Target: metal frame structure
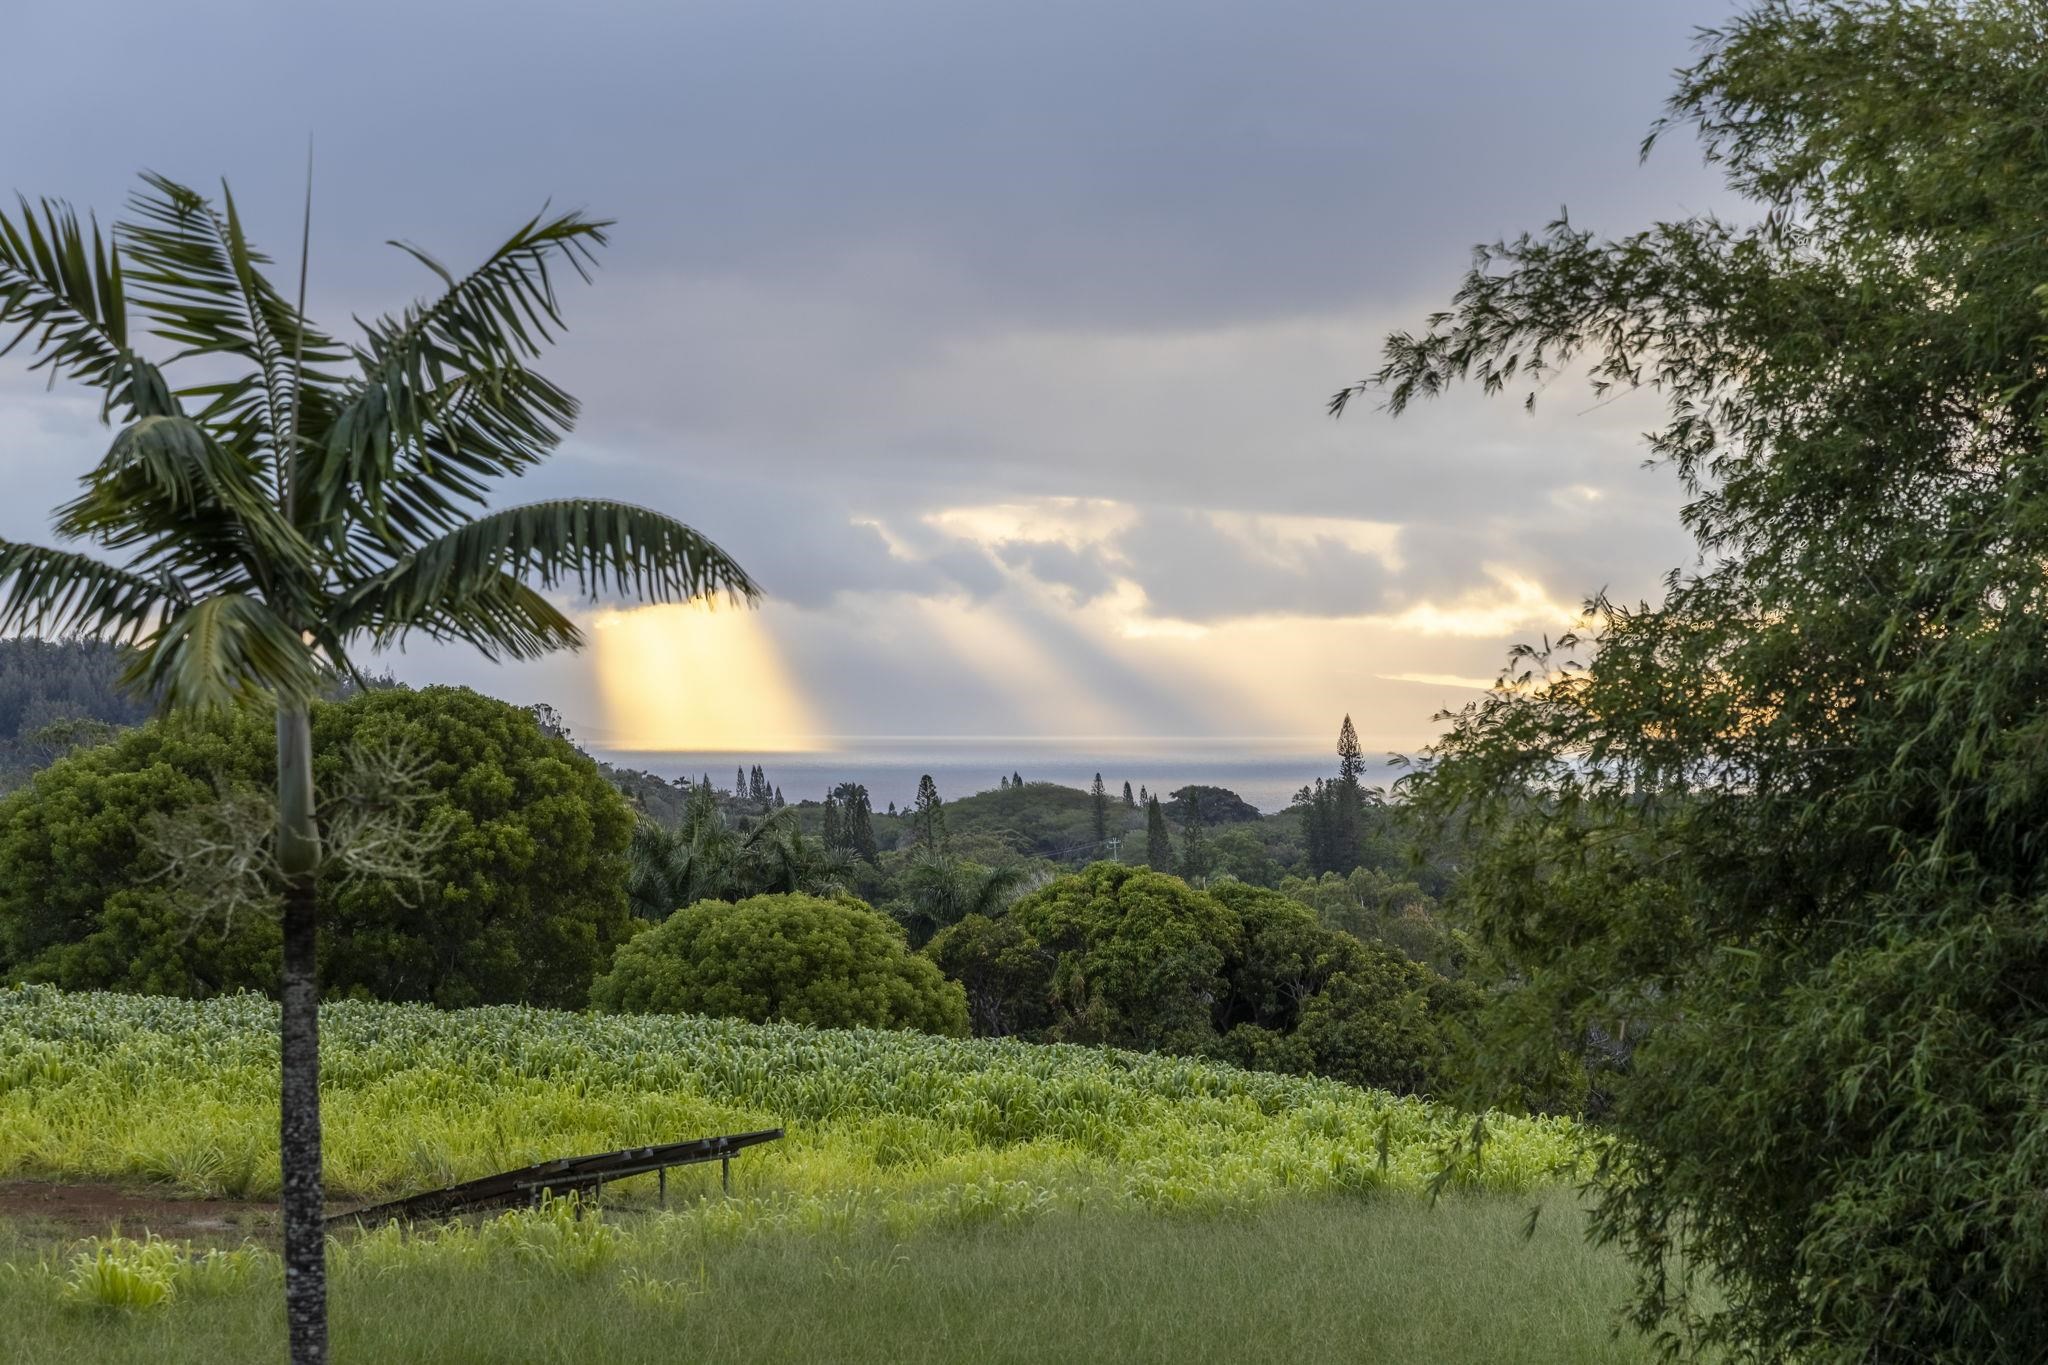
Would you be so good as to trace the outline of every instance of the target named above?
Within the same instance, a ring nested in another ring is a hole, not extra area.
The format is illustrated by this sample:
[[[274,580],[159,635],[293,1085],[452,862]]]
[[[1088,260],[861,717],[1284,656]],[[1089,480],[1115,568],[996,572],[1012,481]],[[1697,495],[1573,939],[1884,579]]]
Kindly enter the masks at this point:
[[[710,1137],[670,1144],[629,1148],[595,1155],[557,1159],[329,1217],[328,1228],[351,1224],[367,1226],[393,1221],[432,1221],[466,1212],[538,1202],[544,1193],[601,1192],[605,1182],[657,1172],[661,1204],[666,1205],[667,1168],[719,1160],[723,1190],[730,1194],[730,1162],[736,1151],[784,1137],[783,1128],[741,1134]]]

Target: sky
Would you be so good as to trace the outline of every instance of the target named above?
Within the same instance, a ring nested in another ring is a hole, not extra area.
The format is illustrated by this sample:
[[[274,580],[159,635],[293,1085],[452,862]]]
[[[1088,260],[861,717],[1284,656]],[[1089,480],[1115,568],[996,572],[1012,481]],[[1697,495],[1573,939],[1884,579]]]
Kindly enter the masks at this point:
[[[254,235],[292,265],[308,135],[316,158],[309,311],[330,325],[401,307],[435,282],[385,242],[409,238],[459,266],[550,202],[619,220],[593,285],[566,298],[571,331],[540,368],[584,401],[580,426],[549,466],[505,489],[501,504],[564,496],[619,497],[680,516],[727,548],[767,589],[754,612],[576,603],[586,651],[514,667],[417,645],[384,661],[403,681],[463,683],[520,702],[551,700],[585,740],[626,750],[811,749],[876,736],[1329,737],[1348,712],[1369,751],[1413,751],[1496,674],[1511,643],[1567,629],[1590,593],[1639,599],[1692,556],[1670,471],[1644,468],[1639,433],[1658,422],[1651,394],[1602,403],[1561,382],[1528,415],[1517,402],[1458,393],[1393,420],[1364,406],[1333,422],[1324,400],[1374,367],[1381,339],[1447,303],[1477,242],[1541,227],[1558,213],[1611,233],[1727,204],[1715,178],[1681,138],[1639,165],[1636,148],[1719,0],[1267,0],[1244,2],[592,0],[578,6],[389,0],[328,4],[74,0],[9,17],[16,62],[0,92],[0,187],[114,215],[140,169],[207,186],[225,176]],[[48,515],[110,439],[90,398],[27,375],[18,355],[0,363],[0,539],[48,540]]]

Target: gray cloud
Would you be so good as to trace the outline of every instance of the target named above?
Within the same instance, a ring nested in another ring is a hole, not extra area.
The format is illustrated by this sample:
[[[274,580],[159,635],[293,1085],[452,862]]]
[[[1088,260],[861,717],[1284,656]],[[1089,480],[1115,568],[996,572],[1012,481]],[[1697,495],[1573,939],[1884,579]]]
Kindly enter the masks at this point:
[[[1093,548],[1079,548],[1056,542],[1019,542],[1004,543],[997,553],[1004,563],[1028,573],[1041,582],[1065,588],[1079,601],[1086,602],[1110,592],[1115,586],[1118,576],[1101,551]]]
[[[459,266],[551,197],[621,219],[595,288],[568,295],[572,330],[548,368],[585,402],[585,424],[560,458],[506,500],[571,493],[624,497],[682,514],[738,555],[811,632],[793,652],[876,716],[923,716],[880,622],[906,596],[966,597],[1081,660],[1070,623],[1007,591],[1013,572],[1094,602],[1122,577],[1141,583],[1157,614],[1204,622],[1279,611],[1338,616],[1457,596],[1509,561],[1568,598],[1603,586],[1638,595],[1687,553],[1668,476],[1635,468],[1652,406],[1634,399],[1595,411],[1560,384],[1533,417],[1462,394],[1402,419],[1322,417],[1325,394],[1371,366],[1379,338],[1443,302],[1476,240],[1542,223],[1565,201],[1579,220],[1624,231],[1652,217],[1718,206],[1713,180],[1678,150],[1637,169],[1633,152],[1698,24],[1726,10],[1583,0],[1400,7],[1308,1],[963,6],[938,0],[705,0],[597,0],[573,16],[523,0],[364,0],[348,7],[105,0],[10,17],[11,46],[27,54],[0,91],[11,185],[112,213],[145,165],[203,183],[226,172],[258,236],[289,257],[307,129],[317,141],[314,310],[331,319],[397,308],[434,281],[381,243],[412,237]],[[87,404],[24,379],[15,356],[0,363],[0,536],[34,537],[106,440]],[[1015,542],[991,553],[934,531],[922,518],[948,507],[1074,495],[1123,500],[1140,518],[1113,550]],[[1356,518],[1401,525],[1398,571],[1336,539],[1253,548],[1217,529],[1214,511]],[[1138,686],[1108,663],[1076,665],[1107,690]],[[233,72],[162,94],[163,71]],[[78,53],[92,54],[94,98],[77,99]]]

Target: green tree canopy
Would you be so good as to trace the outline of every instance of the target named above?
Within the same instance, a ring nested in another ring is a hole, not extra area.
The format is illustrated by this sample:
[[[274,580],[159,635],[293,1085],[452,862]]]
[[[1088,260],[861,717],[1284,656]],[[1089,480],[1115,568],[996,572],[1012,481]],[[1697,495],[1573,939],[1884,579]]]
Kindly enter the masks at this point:
[[[417,817],[435,841],[422,886],[333,881],[322,884],[321,974],[328,992],[456,1006],[514,1002],[579,1007],[592,978],[627,934],[625,852],[633,818],[624,800],[584,754],[540,728],[527,711],[463,689],[381,689],[312,708],[317,775],[335,782],[349,749],[375,746],[410,755],[429,794]],[[275,784],[274,733],[266,716],[238,712],[156,721],[53,763],[0,805],[0,974],[64,986],[186,995],[278,988],[279,928],[274,917],[254,913],[226,923],[160,878],[148,834],[152,818],[208,808],[230,793],[266,794]]]
[[[1594,1227],[1637,1259],[1640,1320],[1765,1359],[1997,1361],[2035,1359],[2048,1333],[2042,1074],[2048,1074],[2048,869],[2039,832],[2048,821],[2048,318],[2047,44],[2036,2],[1791,1],[1757,5],[1706,37],[1659,134],[1690,127],[1753,217],[1690,216],[1609,240],[1567,221],[1484,250],[1446,312],[1388,342],[1383,368],[1363,387],[1396,409],[1462,381],[1517,391],[1584,363],[1600,393],[1653,388],[1666,406],[1648,447],[1682,482],[1703,559],[1650,605],[1597,601],[1582,635],[1517,654],[1505,687],[1462,713],[1411,790],[1424,811],[1480,834],[1462,894],[1478,943],[1522,989],[1499,995],[1488,1072],[1505,1082],[1558,1047],[1628,1038],[1629,1066],[1610,1074]]]
[[[779,1020],[830,1028],[864,1027],[913,1030],[955,1036],[967,1033],[966,1001],[960,985],[946,979],[930,961],[910,952],[898,925],[859,901],[794,894],[756,896],[735,904],[704,902],[685,908],[629,941],[590,992],[593,1007],[612,1012],[695,1013],[763,1022]]]
[[[1209,891],[1196,890],[1177,878],[1106,861],[1056,880],[1014,906],[1002,920],[972,915],[934,939],[925,951],[965,986],[977,1030],[1226,1058],[1249,1067],[1336,1077],[1357,1084],[1417,1092],[1433,1087],[1448,1053],[1444,1023],[1471,1010],[1470,991],[1387,949],[1322,926],[1309,908],[1269,890],[1226,881]]]

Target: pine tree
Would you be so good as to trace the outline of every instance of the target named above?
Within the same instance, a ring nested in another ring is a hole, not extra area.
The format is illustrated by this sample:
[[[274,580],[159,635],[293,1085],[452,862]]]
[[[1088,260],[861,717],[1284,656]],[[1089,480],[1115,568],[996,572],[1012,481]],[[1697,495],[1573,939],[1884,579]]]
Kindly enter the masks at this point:
[[[1191,884],[1199,885],[1206,872],[1207,856],[1199,798],[1193,787],[1188,787],[1181,794],[1183,806],[1181,876]]]
[[[1138,795],[1138,800],[1141,805],[1149,806],[1152,799],[1145,786],[1141,784]]]
[[[933,778],[928,774],[921,776],[915,804],[912,814],[912,824],[917,840],[927,852],[936,853],[942,850],[945,842],[945,827],[942,805]]]
[[[1147,804],[1147,835],[1146,864],[1155,871],[1168,872],[1173,871],[1173,856],[1170,839],[1162,807],[1156,797],[1150,797]]]
[[[1013,788],[1021,788],[1024,784],[1021,773],[1013,772],[1011,782]]]
[[[1296,797],[1302,811],[1304,847],[1311,876],[1319,876],[1331,869],[1329,800],[1324,779],[1317,778],[1312,789],[1306,785]]]
[[[1359,865],[1364,838],[1364,817],[1365,795],[1361,780],[1364,769],[1363,754],[1351,719],[1347,713],[1343,720],[1338,741],[1339,775],[1331,790],[1331,807],[1328,831],[1328,869],[1343,875]]]
[[[1127,781],[1123,782],[1122,796],[1123,805],[1128,809],[1135,809],[1137,804],[1134,798],[1131,784]]]
[[[1338,743],[1338,752],[1340,760],[1339,781],[1354,787],[1360,786],[1364,770],[1364,762],[1361,747],[1351,718],[1347,713],[1342,722]]]
[[[733,795],[736,800],[743,801],[747,798],[748,790],[746,773],[744,767],[737,767],[736,772],[736,778]]]
[[[1095,775],[1091,790],[1092,821],[1095,842],[1099,846],[1107,843],[1109,837],[1108,818],[1108,795],[1102,776],[1099,772]]]
[[[1010,789],[1010,780],[1008,775],[1001,776],[999,785],[1000,790],[1007,791]]]
[[[775,786],[773,794],[773,803],[776,809],[781,809],[785,808],[786,804],[782,791],[779,786]]]

